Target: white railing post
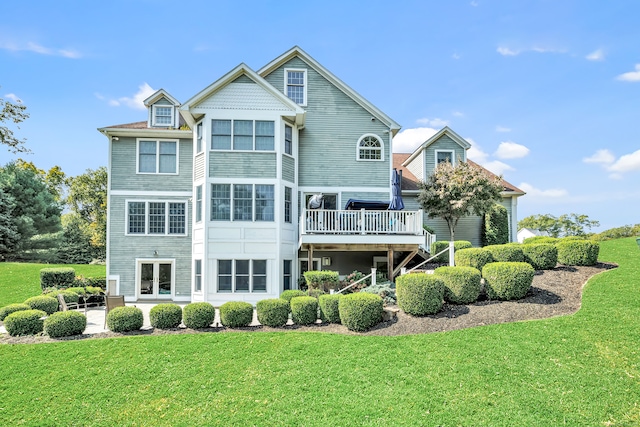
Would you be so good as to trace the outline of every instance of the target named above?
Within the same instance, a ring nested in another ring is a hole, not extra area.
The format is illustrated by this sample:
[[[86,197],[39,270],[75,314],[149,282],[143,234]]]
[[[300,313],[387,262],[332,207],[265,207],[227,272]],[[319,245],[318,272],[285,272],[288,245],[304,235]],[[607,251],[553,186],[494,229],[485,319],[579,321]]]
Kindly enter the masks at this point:
[[[406,271],[406,267],[402,267],[400,273],[400,275],[405,275],[407,270]]]
[[[451,241],[449,243],[449,264],[450,266],[454,266],[455,265],[454,260],[454,243],[455,242]]]
[[[361,209],[360,212],[361,235],[362,234],[366,234],[365,219],[366,221],[365,214],[365,209]]]
[[[376,284],[376,270],[378,270],[374,267],[372,267],[371,270],[371,286],[375,286]]]

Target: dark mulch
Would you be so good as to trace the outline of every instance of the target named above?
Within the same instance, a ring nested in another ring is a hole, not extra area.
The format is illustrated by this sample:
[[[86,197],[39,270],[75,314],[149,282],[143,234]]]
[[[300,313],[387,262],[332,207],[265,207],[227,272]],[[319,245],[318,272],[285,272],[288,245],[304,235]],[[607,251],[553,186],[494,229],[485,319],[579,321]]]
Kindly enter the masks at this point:
[[[589,267],[571,267],[559,266],[551,270],[537,271],[530,290],[524,299],[516,301],[489,301],[482,295],[478,302],[466,305],[444,304],[443,310],[434,315],[419,317],[408,315],[401,311],[394,320],[381,323],[366,333],[352,332],[342,325],[330,324],[318,324],[310,326],[293,325],[282,328],[271,328],[262,326],[232,329],[222,327],[197,330],[182,328],[171,330],[144,330],[121,334],[121,333],[106,332],[92,335],[82,335],[61,339],[52,339],[46,336],[11,337],[6,334],[0,337],[0,343],[33,343],[56,342],[81,339],[132,336],[154,336],[171,334],[216,333],[224,333],[240,331],[259,331],[280,332],[284,331],[323,332],[356,335],[366,335],[389,336],[430,333],[468,328],[478,326],[518,321],[547,318],[575,313],[581,307],[582,290],[589,278],[601,272],[618,267],[610,263],[600,263]]]

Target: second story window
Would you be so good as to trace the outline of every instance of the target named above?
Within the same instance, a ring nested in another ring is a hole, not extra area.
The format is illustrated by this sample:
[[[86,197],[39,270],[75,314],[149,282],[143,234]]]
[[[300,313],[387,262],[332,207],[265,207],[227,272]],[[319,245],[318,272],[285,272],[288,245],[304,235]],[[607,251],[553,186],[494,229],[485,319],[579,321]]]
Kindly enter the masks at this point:
[[[436,166],[441,163],[448,162],[452,164],[453,166],[454,152],[453,150],[436,150],[435,154],[436,162]]]
[[[292,155],[292,141],[293,143],[292,127],[285,124],[284,150],[284,152],[289,155]]]
[[[358,143],[358,147],[357,160],[369,160],[378,161],[383,160],[383,145],[380,139],[375,136],[371,135],[364,135]]]
[[[178,145],[177,141],[150,140],[138,140],[138,162],[137,173],[144,174],[178,174],[178,169],[177,161],[178,155]]]
[[[172,106],[168,106],[154,105],[152,111],[153,114],[152,119],[152,126],[173,126],[173,112],[174,108]]]
[[[260,151],[274,151],[275,126],[273,121],[247,120],[214,120],[212,122],[212,140],[211,149],[216,150]]]
[[[196,153],[199,153],[203,151],[203,124],[202,122],[197,124],[196,131],[196,139],[197,137],[196,146]]]
[[[127,204],[127,223],[126,234],[131,235],[181,235],[183,236],[187,234],[186,221],[186,202],[150,201],[129,201]]]
[[[307,92],[307,87],[306,83],[307,79],[307,74],[306,70],[300,69],[285,69],[285,86],[286,94],[291,100],[300,105],[304,106],[307,102],[306,96]]]

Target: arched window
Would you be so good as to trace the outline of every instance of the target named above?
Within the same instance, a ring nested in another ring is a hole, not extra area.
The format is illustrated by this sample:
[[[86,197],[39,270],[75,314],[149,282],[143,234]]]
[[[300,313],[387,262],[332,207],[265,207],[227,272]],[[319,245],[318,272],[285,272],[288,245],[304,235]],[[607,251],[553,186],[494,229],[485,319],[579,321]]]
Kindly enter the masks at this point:
[[[383,144],[380,138],[374,135],[365,135],[361,137],[358,143],[358,149],[357,158],[358,160],[373,161],[379,161],[383,160]]]

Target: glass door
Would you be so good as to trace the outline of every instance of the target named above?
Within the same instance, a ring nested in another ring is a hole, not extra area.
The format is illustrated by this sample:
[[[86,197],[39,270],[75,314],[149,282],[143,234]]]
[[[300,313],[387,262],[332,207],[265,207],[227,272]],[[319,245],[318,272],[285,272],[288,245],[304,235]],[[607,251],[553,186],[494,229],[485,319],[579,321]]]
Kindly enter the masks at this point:
[[[138,291],[140,299],[170,299],[173,287],[173,261],[141,261],[138,265]]]

